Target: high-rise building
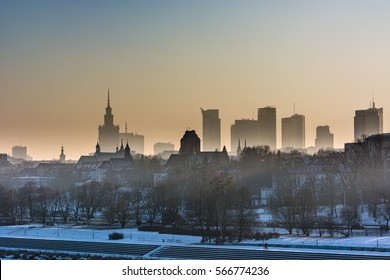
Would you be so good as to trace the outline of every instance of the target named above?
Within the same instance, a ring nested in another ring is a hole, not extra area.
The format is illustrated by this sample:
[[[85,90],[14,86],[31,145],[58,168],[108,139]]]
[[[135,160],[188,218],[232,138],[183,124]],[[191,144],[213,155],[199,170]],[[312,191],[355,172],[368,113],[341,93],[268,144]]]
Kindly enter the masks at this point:
[[[201,111],[203,120],[203,151],[211,151],[220,150],[221,146],[221,121],[219,117],[219,110],[215,109],[203,110],[201,107]]]
[[[126,122],[125,128],[125,132],[123,133],[119,133],[119,136],[121,143],[128,143],[130,147],[130,149],[136,153],[140,154],[144,154],[144,136],[136,133],[129,133],[127,130],[127,124]]]
[[[103,125],[98,127],[98,137],[99,141],[100,149],[105,152],[115,152],[118,147],[119,143],[119,126],[114,125],[113,119],[112,110],[110,106],[110,98],[109,89],[108,91],[108,97],[107,102],[106,113],[104,116],[104,123]]]
[[[270,147],[272,151],[273,150],[276,149],[276,108],[270,107],[266,107],[262,108],[258,108],[258,120],[260,124],[261,138],[261,145],[265,145]]]
[[[334,136],[331,132],[330,134],[330,129],[328,125],[324,125],[326,126],[317,126],[316,131],[316,133],[315,146],[317,150],[322,149],[333,149],[334,147]]]
[[[21,146],[13,146],[12,149],[12,157],[15,158],[19,159],[28,160],[27,149],[27,148],[28,147],[24,146],[19,145]]]
[[[290,117],[282,118],[282,148],[305,149],[305,116],[297,114],[295,114]]]
[[[248,147],[261,145],[261,133],[260,122],[256,120],[243,119],[241,120],[235,120],[235,123],[231,127],[231,151],[232,153],[237,151],[238,145],[240,141],[245,143]]]
[[[375,108],[375,102],[373,101],[369,109],[363,110],[356,110],[354,120],[354,140],[357,141],[363,137],[369,136],[371,135],[383,133],[383,108]]]

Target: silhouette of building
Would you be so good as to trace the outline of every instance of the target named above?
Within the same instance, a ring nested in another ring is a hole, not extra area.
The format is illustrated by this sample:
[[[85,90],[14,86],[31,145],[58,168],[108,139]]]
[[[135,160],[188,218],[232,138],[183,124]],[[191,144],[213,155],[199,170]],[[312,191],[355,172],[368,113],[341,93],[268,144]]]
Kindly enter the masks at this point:
[[[97,181],[102,182],[106,180],[118,182],[120,184],[125,184],[131,181],[132,177],[134,177],[133,171],[134,169],[133,158],[130,152],[130,148],[128,142],[125,147],[122,142],[119,149],[115,152],[102,152],[99,143],[96,144],[96,150],[93,155],[85,156],[81,156],[76,165],[75,171],[78,182]]]
[[[21,146],[22,145],[18,146],[13,146],[12,149],[12,157],[18,159],[28,160],[27,149],[27,147],[25,146]]]
[[[64,153],[64,149],[62,145],[61,149],[61,153],[59,157],[60,158],[60,162],[62,163],[66,163],[65,162],[66,157]]]
[[[285,149],[291,148],[296,149],[305,149],[305,116],[297,114],[295,114],[290,117],[282,118],[282,148]]]
[[[331,132],[330,134],[330,129],[328,125],[324,125],[326,126],[317,126],[316,130],[316,134],[315,145],[316,150],[323,149],[333,149],[334,147],[334,136]]]
[[[263,108],[258,108],[258,120],[250,119],[246,119],[236,120],[234,124],[231,127],[231,152],[233,153],[237,150],[239,141],[244,140],[249,147],[258,146],[268,146],[272,149],[276,149],[276,108],[267,106]]]
[[[114,152],[117,148],[119,143],[119,126],[115,125],[113,119],[112,110],[110,106],[110,98],[109,89],[108,91],[108,97],[107,102],[106,113],[104,116],[104,123],[103,125],[98,127],[98,132],[99,144],[102,151],[110,152]]]
[[[258,119],[260,126],[261,136],[260,141],[261,139],[261,145],[269,146],[272,150],[276,149],[276,108],[270,107],[266,107],[262,108],[258,108]]]
[[[256,146],[261,145],[261,126],[259,121],[255,120],[245,119],[240,120],[235,120],[235,123],[231,127],[231,153],[237,151],[239,141],[244,140],[247,146]]]
[[[140,154],[144,154],[144,136],[136,133],[129,133],[127,129],[127,122],[125,125],[125,133],[119,133],[119,137],[121,141],[128,143],[134,152],[135,153]]]
[[[219,110],[215,109],[203,110],[201,107],[203,130],[203,151],[211,151],[220,150],[221,144],[221,121],[219,117]]]
[[[200,139],[196,133],[195,130],[187,130],[184,135],[180,141],[181,145],[180,147],[179,154],[189,154],[200,153]]]
[[[169,170],[178,168],[183,169],[196,169],[201,167],[207,164],[220,171],[225,171],[230,165],[230,160],[225,146],[221,151],[214,151],[200,152],[200,139],[194,130],[187,130],[182,138],[180,142],[181,144],[180,149],[178,154],[172,154],[169,158],[166,164],[166,168]]]
[[[354,140],[357,141],[363,138],[374,134],[378,134],[383,133],[383,108],[375,108],[375,102],[373,101],[369,109],[363,110],[356,110],[354,118]]]
[[[170,143],[165,143],[159,142],[154,144],[154,154],[157,155],[162,153],[166,151],[174,151],[175,147],[174,144]]]

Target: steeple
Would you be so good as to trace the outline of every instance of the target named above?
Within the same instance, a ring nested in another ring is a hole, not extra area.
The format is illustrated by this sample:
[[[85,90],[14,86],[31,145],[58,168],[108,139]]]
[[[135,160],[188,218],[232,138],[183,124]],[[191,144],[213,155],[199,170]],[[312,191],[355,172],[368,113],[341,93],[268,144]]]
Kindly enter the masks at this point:
[[[239,159],[241,155],[242,149],[240,143],[240,139],[238,140],[237,155],[238,160]]]
[[[96,153],[100,153],[100,146],[98,142],[97,141],[96,148]]]
[[[126,159],[131,159],[130,146],[129,148],[128,141],[125,148],[125,152],[124,157]]]
[[[64,149],[62,145],[61,149],[61,153],[59,157],[60,159],[61,164],[62,163],[65,163],[65,158]]]

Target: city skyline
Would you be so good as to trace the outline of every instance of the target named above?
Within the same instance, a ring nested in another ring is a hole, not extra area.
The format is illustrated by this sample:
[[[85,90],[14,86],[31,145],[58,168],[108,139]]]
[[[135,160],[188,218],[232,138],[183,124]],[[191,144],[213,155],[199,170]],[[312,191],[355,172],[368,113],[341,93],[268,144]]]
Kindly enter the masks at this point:
[[[383,132],[390,132],[386,108],[390,103],[388,77],[390,61],[390,20],[387,15],[390,11],[390,3],[384,1],[294,1],[209,1],[200,3],[196,1],[135,1],[93,2],[41,1],[37,4],[26,1],[1,1],[0,6],[0,78],[1,89],[0,116],[0,152],[10,154],[13,146],[23,144],[34,159],[57,159],[63,145],[67,159],[77,160],[79,156],[93,152],[98,138],[97,126],[102,124],[108,87],[110,91],[115,124],[123,132],[127,122],[128,131],[145,135],[145,154],[153,154],[153,144],[160,142],[171,142],[177,147],[186,128],[194,129],[202,140],[202,121],[198,108],[218,108],[221,121],[221,146],[230,147],[230,126],[239,119],[256,119],[257,109],[269,106],[277,108],[277,148],[281,148],[281,119],[293,115],[294,111],[305,116],[306,147],[315,145],[316,126],[329,125],[334,136],[334,146],[341,149],[344,143],[354,141],[354,127],[353,120],[355,111],[368,109],[373,96],[378,107],[383,107]]]

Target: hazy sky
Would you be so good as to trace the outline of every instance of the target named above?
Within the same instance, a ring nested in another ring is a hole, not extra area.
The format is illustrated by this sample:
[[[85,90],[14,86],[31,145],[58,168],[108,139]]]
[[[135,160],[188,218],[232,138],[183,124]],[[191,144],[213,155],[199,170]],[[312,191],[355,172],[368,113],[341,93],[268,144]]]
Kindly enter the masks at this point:
[[[22,143],[34,159],[49,159],[58,158],[62,144],[68,159],[75,159],[94,151],[98,133],[98,125],[103,124],[108,87],[115,121],[123,132],[126,120],[130,131],[145,135],[146,154],[152,153],[155,142],[173,142],[178,149],[180,139],[188,127],[196,130],[201,138],[201,107],[205,109],[219,109],[222,122],[222,142],[230,151],[230,127],[236,119],[257,117],[257,108],[271,106],[277,108],[278,146],[281,147],[281,118],[291,116],[295,102],[296,113],[306,115],[306,146],[314,145],[316,125],[328,125],[335,136],[336,148],[353,139],[353,118],[355,109],[367,109],[374,96],[377,107],[384,107],[384,131],[389,132],[388,111],[390,107],[390,1],[328,0],[287,1],[222,0],[132,1],[40,0],[34,1],[0,0],[0,153],[11,153],[11,147]]]

